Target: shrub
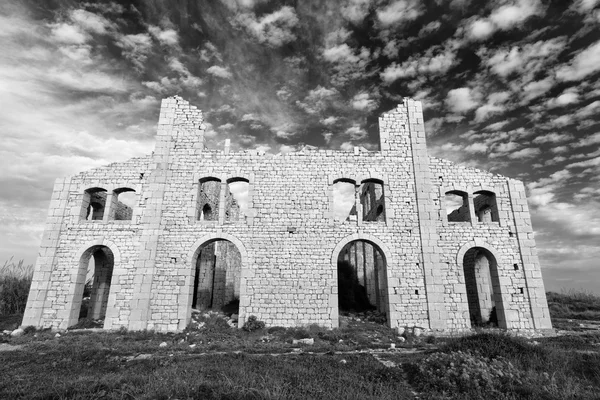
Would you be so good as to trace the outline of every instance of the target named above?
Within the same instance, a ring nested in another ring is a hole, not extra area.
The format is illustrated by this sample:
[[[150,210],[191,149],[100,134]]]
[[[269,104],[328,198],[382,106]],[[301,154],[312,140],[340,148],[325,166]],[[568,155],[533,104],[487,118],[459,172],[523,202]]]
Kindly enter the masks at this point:
[[[16,263],[10,258],[0,269],[0,315],[22,314],[24,312],[33,274],[33,265],[24,265],[23,259]]]
[[[500,398],[511,388],[522,384],[520,371],[510,362],[502,357],[491,359],[482,356],[478,353],[457,351],[449,353],[436,353],[425,358],[416,368],[416,373],[413,378],[418,386],[425,390],[432,390],[444,393],[464,393],[476,398],[492,395],[496,398]]]
[[[263,321],[259,321],[256,316],[253,315],[252,314],[244,324],[242,328],[244,330],[250,332],[256,331],[264,328],[265,327],[265,323]]]

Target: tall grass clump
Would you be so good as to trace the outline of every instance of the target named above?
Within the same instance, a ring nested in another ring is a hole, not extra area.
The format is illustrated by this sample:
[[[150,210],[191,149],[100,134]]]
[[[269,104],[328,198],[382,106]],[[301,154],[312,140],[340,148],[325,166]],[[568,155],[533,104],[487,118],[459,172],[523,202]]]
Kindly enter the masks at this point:
[[[22,314],[25,309],[28,295],[33,275],[33,265],[25,265],[23,259],[15,263],[12,257],[0,268],[0,315]]]
[[[600,320],[600,295],[585,291],[577,291],[572,289],[567,291],[563,290],[561,293],[551,292],[547,292],[547,297],[551,318],[573,319],[592,320]]]

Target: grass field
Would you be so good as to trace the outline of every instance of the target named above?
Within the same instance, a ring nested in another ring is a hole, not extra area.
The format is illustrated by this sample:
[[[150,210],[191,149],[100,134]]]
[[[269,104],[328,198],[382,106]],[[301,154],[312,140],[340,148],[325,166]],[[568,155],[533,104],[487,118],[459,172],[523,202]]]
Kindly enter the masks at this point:
[[[96,332],[66,331],[56,336],[55,332],[29,330],[24,336],[13,338],[5,336],[1,345],[16,350],[0,352],[0,398],[15,399],[351,399],[472,399],[485,398],[514,399],[597,399],[600,385],[600,333],[529,340],[496,333],[483,333],[463,338],[399,337],[391,330],[380,325],[350,320],[344,328],[332,330],[315,327],[289,329],[268,327],[251,333],[230,328],[215,315],[208,315],[203,329],[175,334],[162,334],[151,332]],[[293,344],[294,339],[314,338],[314,345]]]
[[[251,332],[230,328],[225,319],[217,314],[198,314],[199,328],[175,334],[119,331],[68,331],[59,333],[28,328],[23,336],[0,335],[0,399],[545,399],[600,399],[600,332],[574,332],[570,335],[530,339],[483,331],[471,336],[452,338],[404,335],[400,336],[386,326],[350,316],[343,317],[343,328],[330,330],[315,326],[296,328],[266,327]],[[547,293],[553,322],[571,328],[563,321],[600,319],[600,298],[590,293]],[[16,328],[20,324],[24,302],[22,293],[27,287],[27,269],[13,263],[13,271],[24,271],[0,282],[14,289],[4,301],[9,312],[0,315],[0,330]],[[314,339],[313,345],[294,342],[306,338]]]

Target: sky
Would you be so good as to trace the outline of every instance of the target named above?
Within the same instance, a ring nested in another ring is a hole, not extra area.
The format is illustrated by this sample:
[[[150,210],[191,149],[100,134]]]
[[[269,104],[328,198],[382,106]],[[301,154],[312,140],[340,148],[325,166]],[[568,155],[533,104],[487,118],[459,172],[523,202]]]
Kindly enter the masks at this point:
[[[207,123],[207,146],[220,149],[228,138],[234,150],[253,148],[273,153],[288,152],[309,145],[324,149],[348,150],[358,145],[374,151],[378,149],[377,117],[407,97],[423,101],[429,154],[525,181],[546,289],[600,291],[600,1],[596,0],[325,0],[138,0],[132,1],[0,0],[0,266],[11,257],[34,263],[55,178],[152,152],[161,98],[178,94],[203,110]]]

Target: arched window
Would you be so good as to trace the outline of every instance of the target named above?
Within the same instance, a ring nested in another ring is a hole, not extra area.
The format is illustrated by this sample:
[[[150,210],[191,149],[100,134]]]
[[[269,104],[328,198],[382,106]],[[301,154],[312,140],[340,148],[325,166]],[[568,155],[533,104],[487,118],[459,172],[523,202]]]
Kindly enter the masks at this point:
[[[231,222],[240,221],[244,220],[248,213],[250,198],[250,188],[249,179],[239,177],[226,180],[228,184],[225,195],[225,222]]]
[[[491,222],[499,222],[499,218],[496,197],[495,193],[490,191],[482,190],[474,193],[475,196],[473,200],[474,203],[475,213],[478,219],[478,222],[484,223]]]
[[[94,188],[90,188],[84,191],[82,206],[80,216],[82,220],[86,220],[90,221],[95,220],[103,220],[106,204],[107,192],[104,188],[95,187]]]
[[[120,188],[113,191],[112,201],[111,208],[111,219],[118,220],[131,220],[136,201],[136,193],[134,189],[123,187],[125,188]]]
[[[446,213],[448,222],[470,222],[471,220],[469,206],[468,197],[467,193],[456,190],[446,192],[444,200],[446,208]]]
[[[355,203],[356,199],[356,184],[354,180],[343,178],[333,180],[332,193],[332,208],[333,218],[335,222],[341,223],[348,220],[352,220],[356,221],[357,215]]]
[[[220,202],[221,182],[219,179],[212,177],[208,177],[200,179],[197,200],[197,220],[210,221],[218,221],[219,217],[218,213]]]
[[[385,222],[385,205],[384,186],[382,181],[374,179],[369,179],[363,181],[359,191],[360,195],[360,200],[362,207],[362,221],[370,221]]]

